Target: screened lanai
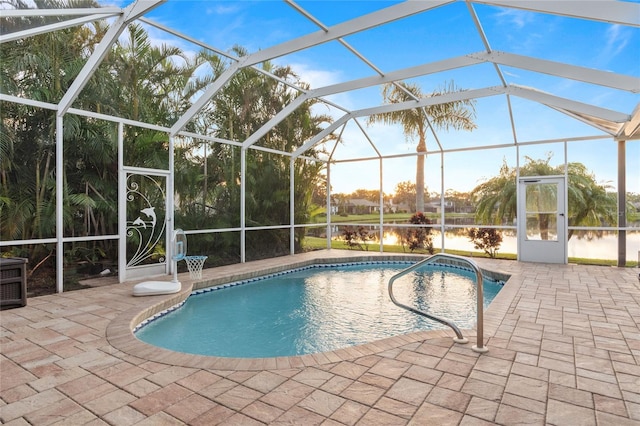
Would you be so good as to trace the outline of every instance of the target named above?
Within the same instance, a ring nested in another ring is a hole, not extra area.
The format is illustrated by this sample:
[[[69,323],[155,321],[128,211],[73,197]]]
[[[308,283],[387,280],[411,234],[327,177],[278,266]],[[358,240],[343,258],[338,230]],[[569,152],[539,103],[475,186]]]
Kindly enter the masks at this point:
[[[417,227],[392,215],[401,205],[390,197],[404,181],[426,189],[410,212],[430,211],[434,251],[473,249],[459,233],[470,227],[494,228],[511,236],[509,250],[520,261],[567,263],[571,257],[604,258],[624,267],[640,257],[639,199],[640,187],[640,3],[625,1],[378,1],[186,2],[174,1],[96,2],[24,2],[12,0],[1,9],[2,87],[0,95],[2,122],[1,255],[28,258],[30,267],[55,273],[56,290],[61,291],[79,268],[93,269],[89,275],[114,275],[120,282],[171,273],[171,239],[176,228],[186,231],[190,253],[207,256],[207,267],[310,251],[309,239],[322,239],[327,249],[349,229],[365,228],[383,252],[389,231]],[[494,202],[486,218],[477,214],[477,204],[466,207],[467,221],[460,220],[456,194],[478,195],[484,184],[501,175],[512,196]],[[340,221],[340,211],[359,189],[379,192],[369,211],[376,219]],[[408,134],[397,117],[420,116],[418,132]],[[543,215],[553,223],[552,237],[529,231],[540,226]],[[536,204],[526,198],[550,190],[553,203]],[[594,191],[578,192],[580,178],[595,182]],[[582,254],[582,246],[600,245],[597,254]],[[511,204],[511,215],[496,215]],[[607,201],[603,211],[592,206]]]

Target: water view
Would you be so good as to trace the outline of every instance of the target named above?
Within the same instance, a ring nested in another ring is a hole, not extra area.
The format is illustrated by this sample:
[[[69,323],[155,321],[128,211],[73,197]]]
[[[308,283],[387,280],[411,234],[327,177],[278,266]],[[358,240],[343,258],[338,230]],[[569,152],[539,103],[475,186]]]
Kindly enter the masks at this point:
[[[612,260],[617,260],[618,246],[617,232],[609,231],[574,231],[568,243],[568,256],[578,258]],[[445,234],[445,249],[468,251],[477,251],[466,235],[466,229],[457,228],[453,230],[447,230]],[[640,254],[640,228],[636,231],[627,231],[626,242],[627,251],[626,256],[626,261],[638,261]],[[515,230],[502,230],[503,240],[497,252],[503,254],[517,254],[517,238]],[[396,229],[384,232],[383,245],[401,245],[400,238]],[[441,233],[437,230],[432,230],[434,249],[439,250],[442,246]],[[371,227],[370,233],[376,236],[374,243],[378,243],[376,227]],[[340,228],[334,229],[334,238],[340,238]]]

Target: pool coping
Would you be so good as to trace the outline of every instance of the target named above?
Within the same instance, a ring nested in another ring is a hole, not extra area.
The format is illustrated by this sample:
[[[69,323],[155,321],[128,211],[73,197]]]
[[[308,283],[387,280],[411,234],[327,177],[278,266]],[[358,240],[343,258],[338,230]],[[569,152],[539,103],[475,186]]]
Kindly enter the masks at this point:
[[[245,270],[238,265],[231,265],[203,270],[203,279],[191,280],[188,274],[181,274],[180,279],[183,288],[177,293],[169,295],[136,297],[130,294],[130,298],[141,299],[137,306],[124,312],[109,323],[106,330],[106,338],[114,348],[127,354],[147,360],[177,366],[223,370],[245,370],[250,371],[287,369],[320,365],[355,359],[362,356],[378,354],[410,343],[445,337],[455,338],[455,333],[451,330],[434,330],[414,332],[332,351],[296,356],[265,358],[234,358],[198,355],[178,352],[150,345],[136,338],[132,330],[142,322],[184,301],[196,290],[312,265],[354,262],[374,262],[407,260],[412,261],[422,260],[427,256],[383,253],[358,254],[340,253],[340,257],[326,256],[327,252],[310,253],[241,264],[251,269]],[[479,265],[483,272],[505,282],[503,288],[484,312],[484,343],[495,333],[519,289],[521,282],[517,275],[487,269]],[[476,339],[475,328],[462,330],[464,335],[469,339],[468,345]]]

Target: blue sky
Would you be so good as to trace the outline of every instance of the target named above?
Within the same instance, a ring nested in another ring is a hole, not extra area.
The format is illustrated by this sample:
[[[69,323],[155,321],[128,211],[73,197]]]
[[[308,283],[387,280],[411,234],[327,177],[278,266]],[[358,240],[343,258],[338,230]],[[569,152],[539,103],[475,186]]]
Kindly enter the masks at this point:
[[[640,77],[640,29],[476,4],[474,8],[480,19],[492,50],[528,56]],[[149,18],[225,51],[238,44],[252,53],[316,31],[318,27],[282,1],[193,1],[171,0],[147,14]],[[345,38],[347,42],[384,72],[451,58],[485,50],[465,2],[458,2]],[[335,41],[272,60],[277,64],[291,65],[313,88],[374,75],[374,71]],[[629,114],[640,101],[640,95],[503,66],[502,70],[508,83],[531,87],[560,96]],[[595,129],[539,104],[511,96],[517,139],[521,142],[604,134]],[[445,149],[514,143],[505,96],[478,99],[476,105],[478,129],[470,133],[439,131],[437,136]],[[503,159],[515,167],[515,150],[492,150],[455,154],[445,161],[446,187],[468,192],[484,178],[497,174]],[[569,161],[583,161],[599,180],[616,184],[616,144],[610,139],[569,143]],[[325,1],[301,1],[297,3],[326,26],[331,26],[399,2],[358,0],[346,1]],[[411,80],[428,92],[452,80],[461,88],[474,89],[501,85],[493,65],[483,64]],[[378,189],[378,162],[338,165],[332,172],[333,192],[350,192],[359,188]],[[367,126],[360,120],[380,151],[386,155],[407,154],[415,151],[415,144],[407,142],[398,127]],[[373,156],[373,149],[356,125],[350,124],[343,133],[344,143],[336,148],[336,157],[343,159]],[[415,157],[384,163],[384,192],[392,192],[397,182],[414,179]],[[329,99],[349,109],[377,106],[381,103],[380,88],[373,88],[335,95]],[[640,193],[640,141],[627,142],[628,191]],[[554,162],[561,162],[565,153],[562,144],[523,147],[521,154],[542,158],[550,151],[554,151]],[[427,184],[430,190],[440,190],[440,156],[432,156],[427,163]],[[148,28],[155,42],[176,43],[186,51],[198,51],[199,47],[152,28]],[[438,150],[435,140],[430,134],[427,144],[430,151]],[[338,117],[339,110],[322,110]]]

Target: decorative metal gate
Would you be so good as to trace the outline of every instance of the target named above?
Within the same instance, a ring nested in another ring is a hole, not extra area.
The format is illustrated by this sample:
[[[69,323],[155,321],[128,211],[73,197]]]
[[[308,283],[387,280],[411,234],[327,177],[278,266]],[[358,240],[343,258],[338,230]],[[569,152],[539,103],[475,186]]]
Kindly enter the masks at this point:
[[[168,246],[167,229],[167,183],[169,172],[160,170],[147,170],[125,169],[126,176],[125,180],[126,190],[125,202],[126,220],[126,271],[124,279],[128,280],[170,273],[166,250]]]

